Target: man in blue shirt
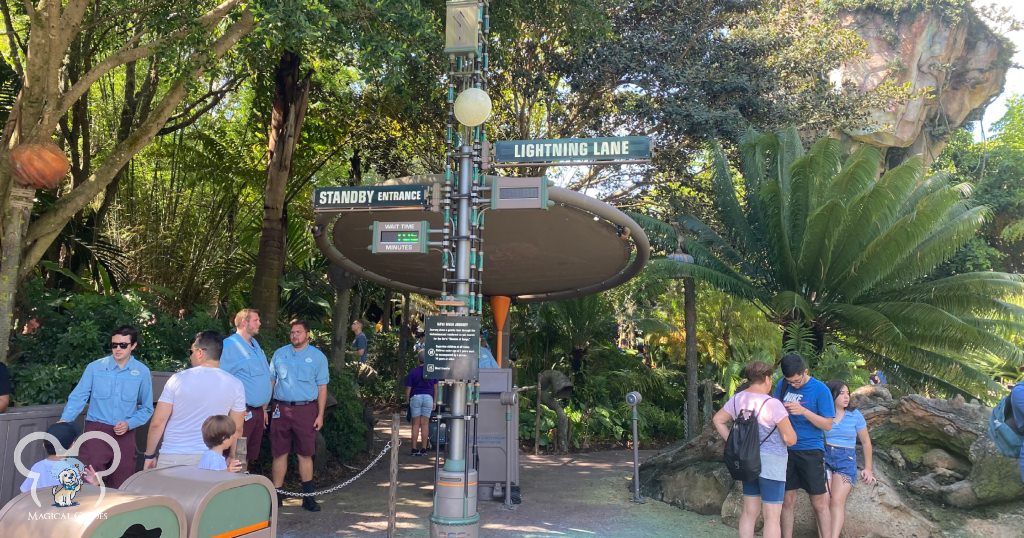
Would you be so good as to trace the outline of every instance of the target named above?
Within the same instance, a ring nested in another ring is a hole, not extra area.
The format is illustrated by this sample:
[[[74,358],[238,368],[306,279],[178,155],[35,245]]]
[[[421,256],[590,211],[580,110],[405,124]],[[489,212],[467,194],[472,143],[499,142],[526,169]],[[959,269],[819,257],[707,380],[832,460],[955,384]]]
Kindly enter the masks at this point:
[[[810,376],[807,365],[799,355],[791,354],[782,357],[781,366],[784,379],[777,384],[775,394],[783,403],[790,415],[790,419],[797,436],[797,442],[788,448],[787,480],[781,520],[783,538],[792,538],[793,534],[796,490],[803,489],[807,492],[814,510],[820,536],[827,536],[831,531],[831,522],[824,464],[824,432],[831,430],[835,413],[834,402],[831,392],[824,383]]]
[[[271,385],[269,365],[265,354],[255,337],[258,333],[261,324],[258,310],[246,308],[239,311],[234,318],[236,332],[223,341],[223,349],[220,359],[220,368],[238,378],[243,384],[247,408],[244,419],[242,436],[246,437],[247,451],[246,459],[251,463],[258,458],[263,437],[269,418],[267,410],[271,397]]]
[[[1024,382],[1016,384],[1011,390],[1010,399],[1014,420],[1017,425],[1024,425]],[[1022,481],[1024,481],[1024,444],[1022,446],[1018,462]]]
[[[274,352],[270,367],[274,398],[273,411],[269,434],[273,458],[272,471],[273,485],[282,489],[287,471],[289,453],[293,452],[297,455],[299,475],[304,493],[313,493],[313,457],[315,452],[316,434],[323,426],[329,378],[328,363],[325,355],[309,343],[309,325],[303,320],[293,320],[290,325],[290,345],[285,345]],[[304,497],[302,505],[306,510],[317,512],[321,509],[313,497]]]
[[[351,328],[354,334],[354,338],[352,346],[355,355],[359,363],[366,363],[368,357],[367,353],[368,349],[368,340],[366,335],[363,331],[363,324],[360,320],[356,320],[351,324]]]
[[[133,430],[149,421],[154,412],[151,374],[147,367],[131,355],[138,345],[138,331],[130,326],[120,326],[111,333],[111,355],[93,361],[86,368],[79,382],[71,394],[60,418],[60,422],[74,422],[88,402],[89,406],[85,424],[85,432],[96,431],[108,434],[116,441],[120,452],[120,459],[116,468],[106,477],[105,484],[116,489],[135,472],[136,464],[136,436]],[[82,444],[78,459],[98,472],[110,470],[114,460],[113,447],[99,440],[89,440]]]

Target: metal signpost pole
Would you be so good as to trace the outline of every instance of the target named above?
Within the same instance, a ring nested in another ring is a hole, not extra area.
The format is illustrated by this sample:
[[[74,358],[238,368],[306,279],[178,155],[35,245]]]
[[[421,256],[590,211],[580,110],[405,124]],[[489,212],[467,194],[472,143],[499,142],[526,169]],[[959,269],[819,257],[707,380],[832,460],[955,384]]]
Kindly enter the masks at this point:
[[[447,134],[448,163],[445,172],[447,199],[444,204],[443,274],[442,299],[439,303],[453,322],[437,325],[433,333],[428,329],[428,353],[433,352],[437,361],[443,353],[440,348],[431,350],[435,338],[450,337],[459,330],[466,348],[479,346],[479,323],[480,301],[482,260],[481,249],[474,250],[474,241],[479,241],[480,230],[476,213],[479,173],[475,165],[481,158],[475,151],[483,138],[482,124],[490,114],[490,102],[485,92],[487,60],[488,0],[448,0],[446,7],[446,51],[450,58],[448,88],[449,123]],[[476,377],[476,353],[463,353],[451,364],[452,370],[443,376],[448,395],[448,433],[446,458],[442,469],[438,471],[434,489],[434,504],[430,522],[430,536],[437,538],[476,538],[479,534],[479,515],[477,511],[477,472],[468,450],[468,421],[476,418],[467,414],[477,395],[467,389]],[[472,365],[455,363],[472,358]],[[460,126],[452,125],[456,118]]]

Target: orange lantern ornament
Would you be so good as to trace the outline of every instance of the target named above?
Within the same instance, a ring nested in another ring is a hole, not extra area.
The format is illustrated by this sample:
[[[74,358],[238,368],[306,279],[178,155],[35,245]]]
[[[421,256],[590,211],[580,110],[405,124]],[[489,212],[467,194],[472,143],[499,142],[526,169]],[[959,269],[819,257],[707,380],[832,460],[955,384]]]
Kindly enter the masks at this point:
[[[13,149],[10,154],[10,164],[17,183],[22,187],[32,189],[51,189],[56,188],[67,174],[70,168],[70,163],[62,150],[55,144],[51,142],[31,143],[20,144]]]

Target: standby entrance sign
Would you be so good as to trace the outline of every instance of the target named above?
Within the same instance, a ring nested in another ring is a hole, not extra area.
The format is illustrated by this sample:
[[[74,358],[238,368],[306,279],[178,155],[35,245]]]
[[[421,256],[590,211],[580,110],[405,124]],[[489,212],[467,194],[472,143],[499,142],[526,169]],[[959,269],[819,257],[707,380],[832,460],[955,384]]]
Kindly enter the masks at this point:
[[[424,209],[428,206],[428,186],[423,184],[397,185],[352,187],[335,187],[319,188],[314,190],[313,201],[314,211],[361,210]]]

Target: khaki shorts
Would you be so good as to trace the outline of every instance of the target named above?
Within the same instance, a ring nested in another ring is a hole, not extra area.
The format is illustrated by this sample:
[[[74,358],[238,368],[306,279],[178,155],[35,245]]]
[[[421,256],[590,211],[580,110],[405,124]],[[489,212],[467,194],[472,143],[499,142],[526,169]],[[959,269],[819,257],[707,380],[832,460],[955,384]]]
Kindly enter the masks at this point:
[[[157,468],[162,468],[180,465],[197,466],[202,458],[202,454],[160,454],[157,459]]]

